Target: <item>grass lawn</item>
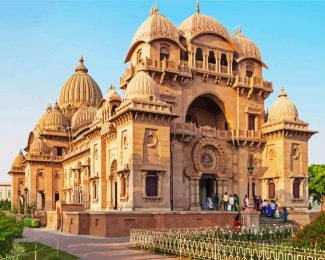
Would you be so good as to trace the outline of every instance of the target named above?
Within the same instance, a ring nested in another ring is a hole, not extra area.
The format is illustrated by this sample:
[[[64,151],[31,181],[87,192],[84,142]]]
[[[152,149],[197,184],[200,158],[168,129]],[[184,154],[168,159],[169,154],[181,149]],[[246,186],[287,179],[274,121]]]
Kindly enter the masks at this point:
[[[37,247],[37,259],[43,260],[47,259],[51,260],[55,259],[70,260],[78,259],[79,258],[75,256],[68,253],[64,251],[58,251],[58,253],[56,249],[45,245],[40,243],[32,242],[20,242],[22,243],[18,243],[22,245],[26,248],[25,254],[23,258],[25,260],[31,260],[35,259],[35,247]],[[58,258],[57,255],[57,253],[58,254]]]

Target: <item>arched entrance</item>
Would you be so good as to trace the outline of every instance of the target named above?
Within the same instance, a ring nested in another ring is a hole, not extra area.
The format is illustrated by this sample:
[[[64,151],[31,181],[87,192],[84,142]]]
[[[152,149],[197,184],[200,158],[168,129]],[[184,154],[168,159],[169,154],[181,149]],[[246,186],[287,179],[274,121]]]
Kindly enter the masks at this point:
[[[228,124],[224,114],[224,107],[222,101],[216,96],[210,93],[204,94],[194,99],[188,108],[186,113],[185,120],[186,123],[194,123],[198,127],[208,126],[214,128],[221,130],[228,130]]]
[[[212,174],[203,174],[201,177],[199,184],[199,197],[200,205],[202,209],[206,208],[205,206],[206,200],[207,202],[207,197],[209,197],[212,199],[215,193],[216,193],[215,182],[216,179],[214,175]]]

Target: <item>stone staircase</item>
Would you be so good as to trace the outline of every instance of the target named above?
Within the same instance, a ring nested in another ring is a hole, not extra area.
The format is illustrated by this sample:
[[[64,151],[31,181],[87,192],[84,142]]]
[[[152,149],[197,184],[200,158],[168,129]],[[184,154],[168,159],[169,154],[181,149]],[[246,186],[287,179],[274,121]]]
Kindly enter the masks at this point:
[[[276,219],[273,217],[268,217],[261,215],[260,214],[259,224],[260,226],[275,225],[273,224],[278,225],[285,225],[285,223],[284,223],[282,218]],[[298,226],[297,223],[296,223],[292,221],[287,221],[286,225],[287,224],[290,224],[294,226]]]

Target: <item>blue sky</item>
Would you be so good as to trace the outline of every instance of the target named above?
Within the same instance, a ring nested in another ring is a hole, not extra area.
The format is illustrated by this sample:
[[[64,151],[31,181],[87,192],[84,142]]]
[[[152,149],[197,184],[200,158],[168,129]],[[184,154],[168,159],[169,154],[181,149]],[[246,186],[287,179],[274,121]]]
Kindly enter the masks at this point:
[[[134,33],[144,19],[148,17],[150,9],[154,4],[154,0],[136,1],[71,1],[67,2],[43,1],[32,2],[22,1],[0,2],[0,138],[0,181],[10,180],[7,173],[18,151],[26,146],[29,131],[33,129],[35,124],[47,105],[57,99],[62,85],[73,73],[81,52],[84,56],[86,66],[105,94],[110,83],[114,83],[118,88],[119,78],[123,73],[126,66],[123,62]],[[230,32],[237,26],[241,26],[243,33],[259,46],[263,59],[270,69],[264,71],[264,78],[273,82],[275,91],[266,102],[268,107],[273,103],[282,85],[284,85],[289,97],[297,106],[300,118],[310,123],[310,128],[321,132],[312,138],[309,147],[309,163],[325,163],[325,12],[325,1],[242,1],[200,0],[201,13],[212,16],[224,24]],[[170,19],[177,26],[195,11],[195,0],[159,0],[159,11]]]

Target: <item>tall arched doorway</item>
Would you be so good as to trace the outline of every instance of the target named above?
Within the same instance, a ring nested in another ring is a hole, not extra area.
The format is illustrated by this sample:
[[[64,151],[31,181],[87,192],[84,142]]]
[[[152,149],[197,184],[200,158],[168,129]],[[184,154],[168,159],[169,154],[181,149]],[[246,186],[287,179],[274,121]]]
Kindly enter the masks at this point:
[[[202,209],[206,208],[205,205],[205,204],[207,201],[207,197],[211,197],[209,198],[213,199],[213,197],[216,192],[215,182],[216,180],[215,176],[212,174],[203,174],[201,177],[199,184],[199,195],[200,205]]]
[[[215,95],[211,94],[204,94],[194,99],[188,108],[186,113],[185,122],[188,123],[194,123],[197,127],[201,126],[209,126],[221,130],[228,130],[228,124],[224,114],[224,108],[222,103]]]

